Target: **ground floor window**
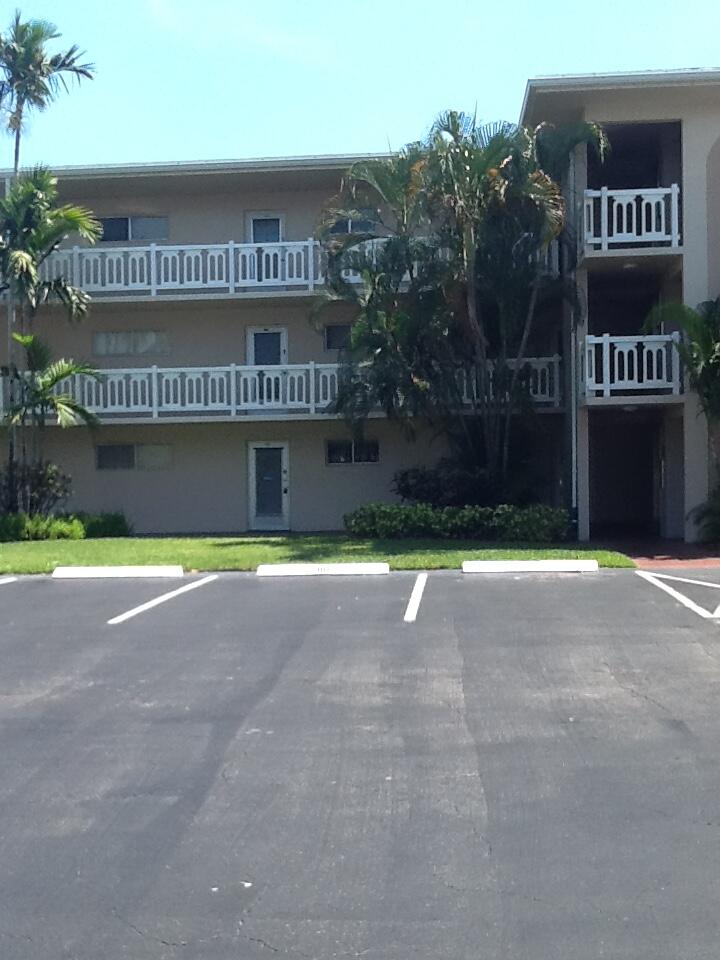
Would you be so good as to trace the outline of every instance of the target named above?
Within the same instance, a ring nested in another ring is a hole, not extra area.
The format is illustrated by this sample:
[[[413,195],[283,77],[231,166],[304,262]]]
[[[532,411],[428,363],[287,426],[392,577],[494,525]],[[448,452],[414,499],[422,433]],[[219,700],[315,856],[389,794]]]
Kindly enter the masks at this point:
[[[330,464],[375,463],[379,461],[379,445],[377,440],[326,440],[326,462]]]
[[[100,444],[95,447],[96,459],[96,469],[101,470],[148,470],[167,469],[172,465],[172,447],[168,444]]]

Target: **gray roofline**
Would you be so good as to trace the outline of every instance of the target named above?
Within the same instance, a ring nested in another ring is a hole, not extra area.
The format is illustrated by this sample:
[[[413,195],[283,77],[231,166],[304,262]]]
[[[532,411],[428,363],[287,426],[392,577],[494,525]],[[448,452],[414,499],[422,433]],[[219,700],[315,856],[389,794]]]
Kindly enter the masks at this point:
[[[198,174],[225,173],[256,173],[309,170],[344,170],[359,160],[376,159],[390,154],[359,154],[306,156],[269,158],[255,158],[238,160],[176,161],[152,163],[140,163],[52,166],[53,173],[62,178],[106,178],[163,175],[176,176]],[[0,177],[12,176],[12,170],[0,170]]]
[[[689,68],[673,70],[639,71],[569,75],[553,75],[531,78],[527,82],[520,115],[520,122],[524,120],[532,93],[562,91],[568,92],[586,89],[620,89],[639,86],[648,87],[696,86],[720,84],[720,68]]]

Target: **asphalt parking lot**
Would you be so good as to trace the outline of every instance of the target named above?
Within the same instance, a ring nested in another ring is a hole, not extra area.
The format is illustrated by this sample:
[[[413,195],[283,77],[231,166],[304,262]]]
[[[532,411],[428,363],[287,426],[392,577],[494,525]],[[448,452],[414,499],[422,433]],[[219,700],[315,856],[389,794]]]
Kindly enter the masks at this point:
[[[6,960],[289,958],[395,960],[635,960],[716,960],[720,932],[720,620],[712,618],[720,599],[720,570],[663,572],[665,583],[709,616],[630,570],[594,575],[492,575],[429,574],[413,622],[404,622],[416,576],[262,580],[247,574],[168,582],[60,582],[42,577],[0,581],[0,955]],[[154,597],[199,584],[149,608]]]

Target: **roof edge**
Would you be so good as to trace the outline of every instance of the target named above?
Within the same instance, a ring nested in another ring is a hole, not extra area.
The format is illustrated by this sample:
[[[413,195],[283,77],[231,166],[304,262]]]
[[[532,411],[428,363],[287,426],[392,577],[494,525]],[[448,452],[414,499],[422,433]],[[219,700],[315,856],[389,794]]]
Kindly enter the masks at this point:
[[[380,158],[389,155],[377,153],[328,155],[264,158],[255,158],[232,160],[143,162],[134,163],[49,166],[54,174],[63,178],[81,177],[86,178],[102,178],[165,175],[173,176],[220,173],[264,173],[306,170],[344,170],[357,161]],[[0,176],[4,178],[12,175],[12,169],[1,169]]]
[[[525,117],[534,95],[539,93],[573,91],[588,89],[620,89],[628,87],[665,87],[694,85],[698,86],[720,84],[720,68],[684,68],[675,70],[641,71],[632,71],[569,75],[552,75],[530,78],[527,82],[520,114],[521,123]]]

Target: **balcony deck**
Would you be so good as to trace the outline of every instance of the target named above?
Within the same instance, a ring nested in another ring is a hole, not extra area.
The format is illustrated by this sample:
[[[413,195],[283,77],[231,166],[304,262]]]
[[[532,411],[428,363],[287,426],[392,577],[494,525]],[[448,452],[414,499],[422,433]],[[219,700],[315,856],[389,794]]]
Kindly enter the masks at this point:
[[[675,333],[664,335],[636,336],[586,336],[581,377],[581,385],[584,401],[587,405],[660,403],[679,402],[682,398],[683,388],[679,355],[675,345],[681,335]]]
[[[633,255],[637,254],[676,251],[681,247],[679,193],[678,184],[667,187],[636,189],[612,189],[586,190],[584,196],[584,229],[585,255],[589,257],[632,251]]]
[[[337,415],[329,409],[337,396],[341,365],[310,362],[263,367],[231,364],[227,366],[101,369],[99,380],[79,374],[60,385],[57,392],[69,394],[105,422],[200,422],[248,419],[323,419]],[[531,358],[523,362],[528,366],[528,389],[531,399],[541,407],[558,409],[561,398],[560,357],[555,357]],[[460,387],[468,407],[472,396],[472,377],[466,376]],[[7,401],[7,385],[0,393],[0,416]]]

